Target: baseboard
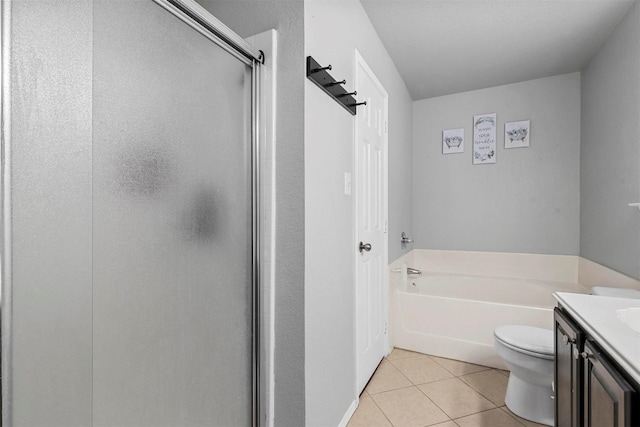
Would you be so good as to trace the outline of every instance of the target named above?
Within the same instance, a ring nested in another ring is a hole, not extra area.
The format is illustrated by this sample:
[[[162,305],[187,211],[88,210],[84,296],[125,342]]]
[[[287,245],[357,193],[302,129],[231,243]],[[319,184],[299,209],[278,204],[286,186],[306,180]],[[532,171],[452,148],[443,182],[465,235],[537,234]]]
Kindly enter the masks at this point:
[[[350,406],[346,412],[338,427],[346,427],[351,418],[355,412],[358,406],[358,399],[355,399]]]

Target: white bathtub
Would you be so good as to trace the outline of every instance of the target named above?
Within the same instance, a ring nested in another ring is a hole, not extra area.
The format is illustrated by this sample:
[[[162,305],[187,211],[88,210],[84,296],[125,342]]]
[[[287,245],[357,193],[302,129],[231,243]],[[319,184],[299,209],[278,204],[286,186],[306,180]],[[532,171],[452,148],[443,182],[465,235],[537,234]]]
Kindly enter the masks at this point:
[[[522,324],[553,329],[554,292],[567,292],[586,293],[585,289],[575,283],[496,277],[426,273],[415,278],[409,277],[407,283],[397,284],[391,295],[390,311],[393,343],[397,347],[439,356],[505,369],[507,365],[495,354],[493,332],[496,326],[507,324]]]

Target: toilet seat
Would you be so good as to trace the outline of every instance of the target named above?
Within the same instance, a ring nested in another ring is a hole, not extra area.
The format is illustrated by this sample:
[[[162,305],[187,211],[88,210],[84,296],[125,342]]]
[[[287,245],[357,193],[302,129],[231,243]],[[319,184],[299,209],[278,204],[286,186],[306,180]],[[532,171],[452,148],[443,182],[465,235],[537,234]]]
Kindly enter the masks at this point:
[[[523,325],[506,325],[497,327],[494,331],[494,336],[500,343],[513,350],[522,353],[535,357],[552,360],[554,359],[554,334],[552,330]]]

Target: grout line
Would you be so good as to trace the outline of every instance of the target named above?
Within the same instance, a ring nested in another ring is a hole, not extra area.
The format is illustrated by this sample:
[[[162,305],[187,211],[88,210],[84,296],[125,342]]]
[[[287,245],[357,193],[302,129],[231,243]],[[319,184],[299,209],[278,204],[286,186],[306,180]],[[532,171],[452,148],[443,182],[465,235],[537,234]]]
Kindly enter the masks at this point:
[[[492,408],[487,410],[481,411],[477,413],[464,416],[453,419],[453,421],[468,417],[474,416],[482,413],[492,411],[497,409],[498,410],[505,413],[516,422],[523,427],[527,427],[509,414],[502,410],[501,411],[501,407],[495,407],[497,408]]]
[[[500,404],[499,404],[495,402],[475,387],[460,378],[461,380],[462,381],[478,393],[497,407],[504,406],[504,398],[501,406]],[[467,374],[463,376],[472,375],[474,374],[472,374]],[[491,368],[489,369],[493,370],[497,369]],[[480,371],[483,372],[487,372],[485,371]],[[508,377],[506,377],[507,379],[508,381]],[[501,375],[500,373],[497,374]]]
[[[416,386],[427,384],[437,381],[444,380],[456,377],[454,373],[451,372],[445,368],[440,365],[428,355],[424,354],[420,355],[425,356],[439,367],[451,375],[451,377],[443,378],[424,382],[418,383],[416,383],[406,376],[396,365],[391,362],[394,367],[412,384]]]
[[[509,378],[510,375],[510,371],[503,370],[499,369],[496,369],[499,373],[508,378]]]
[[[463,381],[460,378],[456,377],[454,378],[459,381],[464,385],[468,387],[490,403],[493,407],[469,414],[461,416],[454,418],[451,416],[433,400],[431,401],[439,407],[453,422],[453,420],[470,416],[489,411],[494,409],[498,409],[502,408],[482,394],[468,384]],[[419,390],[424,394],[431,400],[427,394],[422,390],[418,387]],[[445,381],[453,379],[451,378],[441,380],[437,381]]]
[[[396,370],[408,381],[413,385],[415,385],[414,382],[405,375],[392,361],[389,361],[394,368]]]
[[[462,363],[483,367],[485,369],[459,375],[448,369],[437,361],[434,357],[439,357],[426,354],[414,352],[416,354],[392,360],[384,358],[401,375],[412,384],[409,386],[396,388],[375,393],[367,392],[372,401],[391,425],[395,427],[387,415],[372,397],[385,393],[412,388],[415,388],[450,419],[442,422],[452,422],[459,427],[459,424],[455,421],[462,418],[469,417],[497,409],[505,413],[516,422],[525,427],[514,415],[506,411],[504,401],[501,405],[495,402],[475,387],[461,378],[484,372],[493,371],[508,380],[508,374],[506,374],[499,369],[452,359],[442,358],[455,361]],[[422,385],[450,380],[455,378],[492,404],[494,407],[471,414],[453,418],[441,407],[427,395],[419,386]],[[437,365],[453,376],[424,383],[416,384],[393,363],[396,360],[403,360],[420,357],[421,356],[426,356]],[[372,377],[373,378],[377,372],[377,368]]]
[[[494,369],[494,368],[489,367],[472,363],[461,361],[456,360],[438,356],[428,355],[433,361],[456,377],[459,377],[465,375],[469,375],[475,373],[482,372],[487,370]],[[475,366],[479,366],[483,368],[483,369],[476,371],[460,375],[457,375],[457,374],[453,372],[445,366],[439,363],[434,357],[437,357],[441,359],[452,360],[452,361],[466,364]]]
[[[526,427],[526,425],[519,420],[521,419],[518,419],[516,414],[512,413],[506,406],[507,405],[504,405],[498,408],[514,419],[518,422],[519,422],[524,426]],[[535,424],[533,425],[538,425],[542,427],[544,427],[544,425],[537,423],[536,423],[532,421],[528,421]]]
[[[392,392],[400,390],[409,389],[407,388],[417,387],[416,385],[412,384],[411,385],[397,388],[392,389],[378,392],[373,394],[369,392],[369,396],[374,396],[379,395],[385,393]]]
[[[387,415],[378,404],[373,398],[373,396],[369,396],[374,405],[376,405],[376,406],[382,415],[382,416],[386,418],[392,426],[395,427]]]
[[[373,397],[375,395],[400,390],[412,388],[416,389],[423,395],[447,416],[448,421],[453,421],[451,417],[440,407],[432,400],[415,384],[405,375],[390,361],[389,361],[394,368],[404,377],[412,384],[406,387],[384,391],[377,393],[372,393],[368,392],[369,396],[374,403],[389,422],[392,426],[396,427],[384,411],[377,403]],[[371,378],[375,377],[378,367]],[[444,380],[438,380],[443,381]],[[397,426],[398,427],[402,426]]]
[[[479,411],[473,414],[466,415],[454,418],[454,420],[460,419],[476,415],[495,410],[500,408],[498,407],[493,407],[495,408],[491,408],[484,410]]]
[[[386,359],[394,350],[400,350],[411,353],[413,353],[405,357],[400,357],[399,359],[407,358],[412,357],[421,356],[419,355],[424,355],[424,353],[416,352],[417,351],[408,350],[400,348],[394,347],[389,355],[385,356]]]
[[[418,387],[416,386],[417,389],[430,401],[439,409],[449,418],[449,421],[453,421],[453,418],[441,407],[434,401],[422,390]],[[439,380],[442,381],[446,381],[444,380]]]

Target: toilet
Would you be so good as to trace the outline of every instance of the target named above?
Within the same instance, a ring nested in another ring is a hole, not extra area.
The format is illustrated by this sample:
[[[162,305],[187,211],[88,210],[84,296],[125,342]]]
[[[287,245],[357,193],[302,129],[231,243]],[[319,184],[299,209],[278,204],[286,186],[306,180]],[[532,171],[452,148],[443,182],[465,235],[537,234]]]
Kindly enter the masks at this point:
[[[496,353],[505,361],[510,370],[510,375],[505,400],[506,406],[515,414],[525,419],[549,426],[554,426],[554,406],[552,385],[554,374],[554,334],[552,330],[522,325],[506,325],[497,327],[494,331]]]

